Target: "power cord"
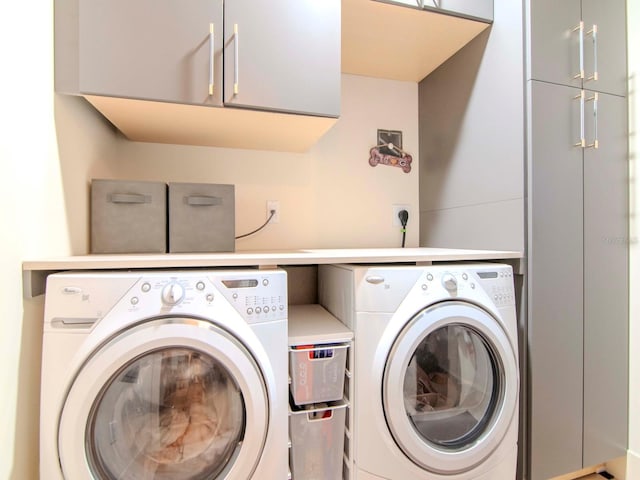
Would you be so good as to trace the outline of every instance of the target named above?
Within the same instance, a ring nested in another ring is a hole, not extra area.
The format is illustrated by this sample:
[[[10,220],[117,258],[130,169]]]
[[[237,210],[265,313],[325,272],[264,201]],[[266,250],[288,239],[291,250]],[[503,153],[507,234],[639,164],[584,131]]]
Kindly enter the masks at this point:
[[[402,248],[405,248],[406,232],[406,228],[408,221],[408,211],[403,209],[398,212],[398,216],[401,224],[402,226],[401,230],[402,234]]]
[[[239,239],[252,235],[258,232],[267,226],[267,225],[271,220],[277,211],[273,209],[271,211],[270,209],[270,214],[265,223],[256,229],[248,233],[241,235],[235,237],[236,240]]]

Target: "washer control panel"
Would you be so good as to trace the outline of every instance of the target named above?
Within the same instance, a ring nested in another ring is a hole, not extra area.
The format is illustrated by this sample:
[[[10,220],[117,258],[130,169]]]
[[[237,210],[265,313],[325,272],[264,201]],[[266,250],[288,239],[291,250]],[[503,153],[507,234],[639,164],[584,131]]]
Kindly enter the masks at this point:
[[[133,311],[140,311],[146,308],[160,308],[161,312],[168,314],[193,313],[206,313],[208,308],[220,307],[221,302],[228,304],[250,323],[256,323],[283,319],[287,319],[287,296],[286,273],[282,271],[255,272],[244,270],[226,271],[207,271],[200,274],[193,272],[181,272],[175,276],[159,275],[143,275],[137,285],[127,293],[128,310]]]
[[[287,286],[286,273],[282,271],[271,271],[267,272],[259,271],[249,275],[244,271],[231,276],[221,276],[213,280],[219,291],[236,310],[250,323],[269,321],[287,317]]]

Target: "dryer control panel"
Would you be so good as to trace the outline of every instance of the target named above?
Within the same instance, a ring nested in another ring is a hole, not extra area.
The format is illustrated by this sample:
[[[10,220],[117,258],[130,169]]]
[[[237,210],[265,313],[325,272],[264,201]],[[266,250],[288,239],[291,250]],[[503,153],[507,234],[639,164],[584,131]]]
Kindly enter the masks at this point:
[[[475,271],[480,283],[483,284],[485,290],[498,307],[510,305],[515,305],[515,297],[513,273],[510,267],[504,267],[499,269],[483,270]]]
[[[515,296],[513,272],[510,266],[489,264],[485,267],[476,264],[470,268],[459,268],[461,269],[450,268],[441,273],[440,278],[440,282],[443,288],[453,297],[461,295],[469,295],[479,288],[487,294],[497,307],[515,305],[516,300]],[[427,278],[431,275],[427,273]]]

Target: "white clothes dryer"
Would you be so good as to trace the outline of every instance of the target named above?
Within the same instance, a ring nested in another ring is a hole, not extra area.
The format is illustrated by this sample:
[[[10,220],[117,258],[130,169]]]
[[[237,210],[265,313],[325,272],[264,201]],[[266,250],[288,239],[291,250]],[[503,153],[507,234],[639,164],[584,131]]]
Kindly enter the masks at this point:
[[[328,265],[319,267],[319,295],[321,304],[354,331],[354,456],[356,480],[512,480],[516,477],[519,389],[517,330],[513,276],[511,266],[498,264],[460,264],[443,266],[374,266]]]
[[[50,275],[47,280],[43,342],[40,431],[40,478],[48,480],[181,479],[234,480],[287,478],[288,470],[287,282],[284,270],[219,270],[102,272],[70,272]]]

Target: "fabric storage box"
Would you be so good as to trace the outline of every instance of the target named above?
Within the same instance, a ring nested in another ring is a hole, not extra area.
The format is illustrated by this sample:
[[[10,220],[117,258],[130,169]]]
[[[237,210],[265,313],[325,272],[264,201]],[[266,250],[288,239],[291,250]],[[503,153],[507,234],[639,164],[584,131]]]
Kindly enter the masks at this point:
[[[166,184],[159,182],[129,181],[99,179],[93,179],[91,183],[91,253],[165,253],[167,224],[166,211]]]
[[[291,392],[296,405],[302,405],[339,400],[343,398],[344,380],[348,344],[322,344],[319,345],[294,346],[290,348],[289,354],[291,381]]]
[[[290,419],[291,455],[291,471],[293,480],[318,480],[339,479],[343,478],[342,473],[345,421],[346,404],[316,405],[301,409],[292,408]]]
[[[231,252],[235,250],[235,204],[234,185],[207,184],[193,183],[169,183],[169,252]]]

